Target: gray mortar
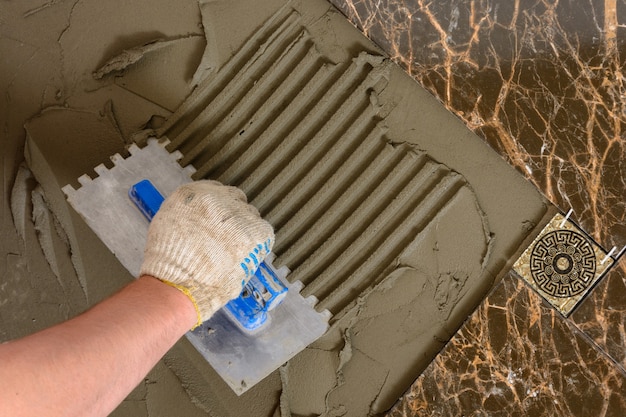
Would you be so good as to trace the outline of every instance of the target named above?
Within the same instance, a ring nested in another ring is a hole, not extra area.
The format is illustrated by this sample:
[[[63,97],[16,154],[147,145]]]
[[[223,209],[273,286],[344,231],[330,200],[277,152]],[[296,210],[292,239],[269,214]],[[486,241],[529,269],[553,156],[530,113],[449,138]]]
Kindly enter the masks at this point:
[[[421,157],[442,170],[458,187],[440,206],[431,206],[418,219],[414,235],[400,239],[402,249],[378,261],[366,240],[351,239],[344,228],[316,243],[310,228],[299,229],[298,210],[342,176],[329,177],[323,188],[306,188],[316,182],[312,176],[300,176],[302,195],[281,193],[282,184],[266,179],[258,169],[240,181],[266,216],[277,223],[278,235],[293,243],[277,247],[285,262],[301,265],[292,274],[317,283],[308,290],[328,299],[336,315],[330,332],[241,398],[237,398],[187,342],[181,340],[113,416],[285,416],[333,415],[362,416],[387,410],[445,343],[492,285],[524,239],[536,232],[526,225],[541,224],[547,207],[540,194],[399,68],[377,58],[369,58],[385,75],[365,88],[367,98],[362,119],[375,118],[374,135],[359,137],[360,146],[382,140],[381,152],[406,161],[397,178],[410,178]],[[59,188],[125,148],[135,133],[147,126],[162,134],[173,129],[162,121],[183,102],[194,86],[219,76],[221,69],[284,3],[278,0],[260,2],[230,1],[201,2],[165,0],[132,2],[83,0],[71,3],[3,2],[0,6],[3,62],[0,66],[0,83],[6,92],[0,108],[4,137],[2,235],[0,265],[0,340],[13,339],[73,316],[132,279],[64,201]],[[382,53],[323,0],[289,3],[297,12],[298,24],[307,30],[309,62],[322,62],[328,72],[348,65],[364,51],[373,57]],[[405,218],[385,217],[383,208],[357,211],[343,223],[359,228],[360,235],[373,237],[391,222],[397,225],[384,235],[384,243],[402,234]],[[250,114],[253,104],[242,95],[232,110],[240,125],[261,118]],[[350,266],[349,253],[354,249],[369,250],[365,270]],[[25,153],[29,169],[19,168],[24,140],[23,121],[52,106],[27,123],[28,141]],[[331,207],[316,215],[317,225],[331,225],[337,211]],[[237,183],[238,162],[233,159],[229,169],[211,171]],[[206,164],[214,156],[197,147],[192,162]],[[330,284],[336,275],[333,271],[364,285]],[[375,207],[384,193],[365,194],[365,207]],[[324,147],[337,127],[319,135],[318,147]],[[300,175],[296,165],[279,164],[291,176]],[[263,108],[278,118],[271,96]],[[218,134],[234,132],[226,123],[217,123]],[[316,266],[326,262],[329,272],[317,274]],[[313,160],[317,163],[333,157],[327,152]],[[324,252],[322,243],[336,245],[337,250]],[[386,195],[383,206],[390,207],[395,200]],[[236,83],[229,86],[236,94],[242,87]],[[243,93],[261,92],[262,84]],[[357,158],[361,148],[348,147]],[[419,185],[405,195],[421,192]],[[269,67],[281,69],[279,61]],[[343,107],[334,107],[340,117]],[[351,196],[355,188],[344,188]],[[343,201],[331,193],[332,201]]]

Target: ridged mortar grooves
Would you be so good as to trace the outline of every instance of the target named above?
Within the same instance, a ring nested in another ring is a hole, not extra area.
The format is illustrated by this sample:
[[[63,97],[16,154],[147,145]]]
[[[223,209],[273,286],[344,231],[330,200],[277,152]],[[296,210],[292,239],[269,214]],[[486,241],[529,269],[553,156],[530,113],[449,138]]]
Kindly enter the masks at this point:
[[[363,53],[347,63],[336,64],[320,54],[296,12],[286,9],[271,18],[224,67],[204,81],[156,134],[170,138],[169,151],[180,150],[184,156],[180,164],[193,164],[197,170],[195,179],[209,178],[242,188],[251,202],[276,229],[276,265],[287,265],[292,271],[288,279],[304,282],[304,295],[315,295],[320,301],[318,308],[328,308],[338,320],[343,310],[395,268],[395,261],[405,248],[453,198],[465,183],[464,178],[407,145],[393,143],[385,134],[383,109],[377,106],[377,94],[387,86],[389,63],[381,57]]]

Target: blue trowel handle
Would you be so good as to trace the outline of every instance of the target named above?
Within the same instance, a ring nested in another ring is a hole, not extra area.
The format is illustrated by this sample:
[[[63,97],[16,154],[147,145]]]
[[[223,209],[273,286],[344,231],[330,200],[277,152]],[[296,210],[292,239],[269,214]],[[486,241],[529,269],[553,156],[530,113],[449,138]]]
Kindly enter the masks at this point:
[[[232,317],[246,330],[250,331],[260,328],[267,320],[267,313],[279,304],[285,297],[288,289],[278,277],[273,267],[262,262],[254,275],[244,287],[239,297],[229,302],[225,307]],[[131,186],[128,193],[131,200],[150,222],[165,199],[149,180],[145,179]]]
[[[165,199],[149,180],[142,180],[131,187],[129,191],[129,196],[131,200],[146,218],[151,221],[154,216],[159,209],[164,200]]]

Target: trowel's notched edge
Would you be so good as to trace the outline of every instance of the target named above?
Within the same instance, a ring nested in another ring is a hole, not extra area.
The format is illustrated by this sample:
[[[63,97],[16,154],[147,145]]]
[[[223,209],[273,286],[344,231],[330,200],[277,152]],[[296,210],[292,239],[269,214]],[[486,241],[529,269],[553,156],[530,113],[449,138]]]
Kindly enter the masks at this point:
[[[114,165],[110,170],[101,164],[93,169],[99,175],[93,179],[87,173],[77,178],[81,186],[76,190],[69,184],[62,188],[70,204],[129,272],[135,277],[139,275],[149,223],[137,209],[128,197],[128,191],[132,185],[141,180],[150,178],[158,190],[164,195],[169,195],[180,185],[192,181],[191,176],[195,171],[192,166],[181,168],[177,161],[182,157],[179,152],[170,154],[164,148],[170,141],[150,139],[148,145],[141,149],[133,143],[128,150],[131,156],[124,158],[118,153],[110,157]]]
[[[195,170],[190,164],[183,169],[177,162],[182,156],[179,152],[169,153],[165,148],[170,141],[151,138],[142,149],[133,144],[129,149],[131,156],[124,158],[118,154],[111,156],[114,166],[109,170],[102,164],[94,169],[98,176],[95,180],[84,174],[78,180],[81,185],[77,190],[68,184],[62,189],[71,205],[132,275],[138,277],[149,223],[128,198],[128,191],[132,185],[143,179],[150,179],[165,197],[182,184],[192,181],[191,176]],[[251,333],[244,331],[230,319],[222,309],[197,329],[187,334],[187,338],[238,396],[263,379],[326,332],[331,314],[326,310],[318,313],[314,307],[317,301],[314,297],[303,298],[299,292],[304,286],[299,282],[291,283],[283,278],[284,283],[289,289],[283,302],[271,311],[268,321],[261,330]],[[273,256],[269,256],[265,263],[271,266]]]
[[[289,289],[285,298],[281,304],[271,311],[268,321],[261,330],[251,333],[243,331],[233,320],[229,319],[225,310],[221,310],[195,330],[186,335],[189,340],[235,392],[240,395],[259,382],[324,334],[329,327],[328,322],[332,314],[327,310],[318,313],[314,308],[317,301],[313,296],[305,298],[298,292],[304,287],[301,282],[288,283],[283,280]],[[274,254],[265,259],[266,266],[273,267]]]

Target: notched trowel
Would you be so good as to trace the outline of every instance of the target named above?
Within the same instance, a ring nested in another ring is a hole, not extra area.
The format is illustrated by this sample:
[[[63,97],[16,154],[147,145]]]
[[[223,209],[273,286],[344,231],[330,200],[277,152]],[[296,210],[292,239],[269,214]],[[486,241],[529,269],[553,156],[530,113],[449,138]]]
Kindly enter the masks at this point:
[[[313,296],[304,298],[299,294],[303,286],[299,281],[291,283],[285,278],[290,271],[285,267],[277,269],[273,265],[274,256],[270,253],[238,297],[193,331],[186,334],[187,338],[232,389],[239,395],[245,392],[326,332],[331,314],[326,310],[318,313],[314,308],[317,301]],[[149,222],[159,208],[162,201],[180,185],[192,181],[191,176],[195,171],[192,166],[181,167],[177,162],[182,156],[179,152],[169,153],[165,148],[168,142],[150,138],[147,145],[141,149],[134,144],[129,148],[130,156],[125,159],[118,154],[111,156],[114,166],[109,170],[101,164],[94,169],[99,176],[93,180],[86,174],[77,179],[81,185],[76,191],[71,185],[66,185],[63,190],[72,206],[133,276],[139,275]]]

